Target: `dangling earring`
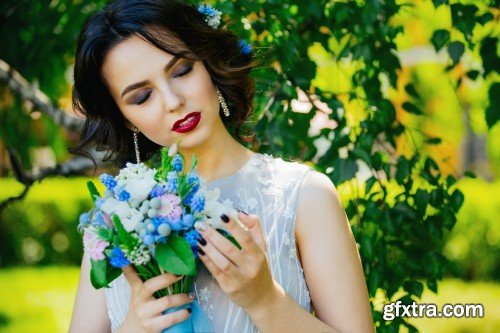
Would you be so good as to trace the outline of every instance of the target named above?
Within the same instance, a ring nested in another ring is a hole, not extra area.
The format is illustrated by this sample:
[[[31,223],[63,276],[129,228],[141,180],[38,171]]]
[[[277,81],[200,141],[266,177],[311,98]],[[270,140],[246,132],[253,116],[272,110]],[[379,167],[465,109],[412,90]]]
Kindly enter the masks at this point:
[[[134,128],[133,133],[133,138],[135,151],[137,163],[138,165],[140,162],[140,156],[138,140],[138,135],[139,131],[138,128]]]
[[[230,112],[228,107],[222,94],[218,88],[217,86],[216,89],[219,101],[222,107],[225,117],[229,117],[230,116]]]

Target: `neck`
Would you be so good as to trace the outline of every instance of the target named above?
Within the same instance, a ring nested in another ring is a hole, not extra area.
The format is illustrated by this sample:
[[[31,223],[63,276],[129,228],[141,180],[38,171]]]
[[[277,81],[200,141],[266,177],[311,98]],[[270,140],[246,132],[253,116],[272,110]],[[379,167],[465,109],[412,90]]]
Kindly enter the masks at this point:
[[[192,157],[194,154],[198,160],[197,170],[199,175],[207,182],[233,174],[243,167],[248,160],[254,153],[243,146],[232,137],[224,127],[223,129],[214,131],[213,133],[221,133],[217,135],[212,135],[200,146],[193,148],[179,148],[180,153],[184,156],[186,168],[190,168]]]

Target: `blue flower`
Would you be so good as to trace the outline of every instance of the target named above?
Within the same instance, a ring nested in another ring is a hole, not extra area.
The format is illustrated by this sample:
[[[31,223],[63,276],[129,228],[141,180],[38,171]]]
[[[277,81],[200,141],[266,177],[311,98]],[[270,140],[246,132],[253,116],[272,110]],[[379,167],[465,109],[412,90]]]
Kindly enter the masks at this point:
[[[79,218],[79,222],[78,229],[80,230],[91,221],[91,216],[89,212],[87,212],[82,214],[81,214]]]
[[[201,238],[201,234],[197,231],[198,230],[192,229],[184,235],[185,240],[189,243],[191,247],[197,247],[198,240]]]
[[[203,194],[199,192],[196,192],[193,196],[190,202],[190,207],[192,212],[199,213],[203,211],[205,206],[205,198]]]
[[[103,213],[99,211],[95,212],[97,213],[94,213],[92,221],[94,226],[107,226],[107,225],[104,219]]]
[[[122,190],[118,193],[117,198],[120,201],[128,201],[130,198],[130,193],[125,190]]]
[[[182,219],[182,223],[185,227],[190,228],[194,225],[195,221],[195,217],[191,214],[185,214]]]
[[[113,267],[120,268],[130,265],[130,264],[129,260],[125,257],[123,252],[122,251],[116,244],[112,250],[109,262]]]
[[[212,16],[216,14],[217,14],[217,12],[211,5],[205,4],[200,4],[198,8],[198,11],[203,14],[205,15]]]
[[[173,171],[169,171],[171,172],[168,172],[167,177],[166,191],[172,193],[176,193],[178,189],[178,177],[177,172]]]
[[[99,209],[102,205],[104,203],[104,199],[100,198],[98,198],[95,202],[96,209],[97,208]]]
[[[182,171],[183,167],[183,160],[180,154],[176,154],[173,159],[171,163],[171,165],[175,171],[179,172]]]
[[[147,246],[152,245],[154,242],[154,237],[150,234],[146,234],[143,238],[143,243]]]
[[[111,175],[104,173],[103,174],[99,176],[99,179],[103,185],[105,185],[108,190],[113,190],[113,188],[117,185],[117,181]]]
[[[165,187],[160,185],[155,185],[151,191],[150,193],[150,197],[153,198],[158,197],[164,194],[166,191]]]
[[[243,55],[250,55],[252,51],[252,46],[244,40],[242,39],[238,41],[238,46],[240,50]]]
[[[168,223],[171,229],[171,230],[176,232],[181,230],[183,227],[182,223],[180,219],[177,219],[173,220],[169,220]]]

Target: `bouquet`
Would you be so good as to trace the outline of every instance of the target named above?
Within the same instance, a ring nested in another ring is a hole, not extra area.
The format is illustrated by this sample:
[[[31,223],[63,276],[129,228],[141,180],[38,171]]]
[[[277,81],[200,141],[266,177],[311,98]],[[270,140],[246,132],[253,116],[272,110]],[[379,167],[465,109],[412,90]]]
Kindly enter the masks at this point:
[[[121,267],[133,265],[143,281],[166,272],[184,277],[167,288],[156,293],[156,298],[177,293],[186,293],[190,291],[200,263],[197,252],[198,240],[201,236],[195,228],[196,223],[202,221],[213,227],[239,247],[238,243],[227,231],[218,217],[224,213],[231,216],[237,222],[237,210],[225,206],[219,201],[219,190],[207,191],[205,182],[198,176],[196,169],[197,159],[193,156],[190,170],[185,170],[183,156],[177,152],[177,144],[167,148],[163,148],[155,168],[142,163],[135,164],[129,163],[114,177],[108,174],[102,174],[99,179],[106,189],[102,196],[92,181],[88,181],[87,185],[95,207],[80,216],[79,230],[83,235],[84,250],[89,255],[91,263],[90,279],[93,286],[97,289],[107,286],[122,273]],[[175,332],[210,331],[209,324],[195,300],[189,306],[193,308],[189,319],[163,331],[170,333]],[[174,311],[180,308],[175,308],[166,312]]]

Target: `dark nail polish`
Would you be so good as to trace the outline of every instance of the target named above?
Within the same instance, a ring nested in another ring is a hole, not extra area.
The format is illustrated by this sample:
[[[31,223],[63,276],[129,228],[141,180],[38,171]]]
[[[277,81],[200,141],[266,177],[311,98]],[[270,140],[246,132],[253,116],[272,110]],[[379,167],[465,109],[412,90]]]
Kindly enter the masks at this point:
[[[207,244],[206,240],[202,237],[198,240],[201,245],[205,246]]]
[[[191,313],[192,311],[193,310],[189,307],[188,309],[187,307],[188,312]]]
[[[222,221],[226,223],[230,222],[229,221],[229,217],[225,214],[222,214],[221,217]]]
[[[200,255],[205,255],[205,252],[200,248],[198,248],[197,251]]]

